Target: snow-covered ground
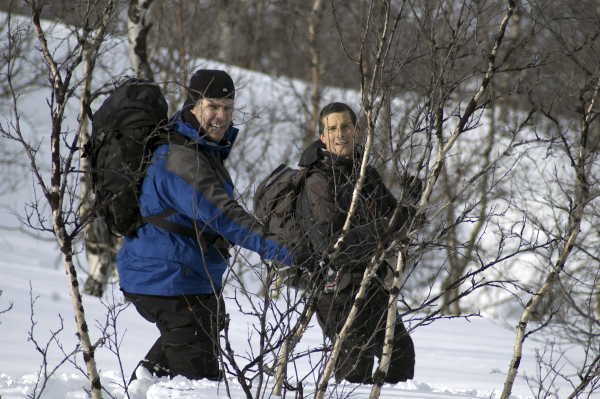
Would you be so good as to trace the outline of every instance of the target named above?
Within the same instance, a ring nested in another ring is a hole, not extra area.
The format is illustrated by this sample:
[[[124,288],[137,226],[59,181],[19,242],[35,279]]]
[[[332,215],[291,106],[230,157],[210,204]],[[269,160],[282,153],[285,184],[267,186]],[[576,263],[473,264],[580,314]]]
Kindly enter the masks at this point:
[[[23,235],[0,232],[0,291],[0,312],[12,304],[12,310],[0,315],[0,395],[1,399],[26,398],[33,394],[43,358],[29,337],[32,325],[30,292],[35,299],[33,338],[44,348],[52,333],[59,329],[62,321],[64,328],[57,336],[65,352],[72,352],[77,342],[73,311],[64,270],[60,266],[54,267],[59,252],[53,243],[39,241]],[[434,398],[481,397],[496,398],[500,395],[514,344],[514,334],[484,318],[472,318],[468,320],[441,320],[415,330],[412,335],[416,345],[417,361],[415,380],[384,387],[381,397]],[[127,307],[117,319],[117,332],[122,340],[120,348],[121,366],[116,355],[104,347],[97,351],[96,359],[104,387],[115,397],[123,397],[123,389],[119,388],[122,373],[128,377],[136,364],[158,337],[158,331],[135,312],[132,307]],[[227,398],[226,384],[203,381],[189,381],[181,376],[170,381],[141,378],[130,386],[130,398]],[[86,398],[85,388],[89,382],[72,364],[64,363],[46,385],[43,398]],[[254,319],[241,313],[230,298],[226,303],[232,320],[230,328],[237,354],[249,350],[246,338]],[[89,326],[104,325],[108,308],[99,299],[85,296],[84,301]],[[536,377],[535,346],[543,346],[526,340],[524,357],[521,363],[519,376]],[[352,391],[353,398],[361,399],[369,397],[370,387],[350,384],[330,387],[332,397],[344,397]],[[322,344],[320,329],[313,323],[298,346],[305,348]],[[47,357],[49,370],[55,367],[64,356],[54,341],[49,347]],[[524,378],[519,377],[513,390],[515,398],[534,397]],[[230,376],[230,394],[232,398],[245,397],[240,385]],[[298,365],[300,373],[308,374],[310,364],[306,362]],[[565,397],[572,391],[564,385],[558,397]],[[303,393],[308,397],[315,386],[308,383]],[[98,340],[100,334],[96,328],[92,328],[92,341]],[[77,365],[83,366],[83,358],[77,355]],[[115,290],[115,300],[120,301],[119,291]],[[295,397],[291,391],[286,397]]]
[[[62,329],[48,347],[46,357],[49,373],[64,359],[59,343],[66,353],[71,353],[77,344],[73,307],[69,295],[68,284],[55,243],[0,229],[0,313],[12,305],[12,309],[0,315],[0,399],[35,397],[42,387],[37,382],[43,358],[34,343],[45,349],[53,333]],[[438,398],[476,397],[499,398],[512,355],[515,337],[514,333],[484,318],[438,320],[415,329],[412,336],[416,346],[417,359],[415,380],[383,388],[381,398]],[[201,60],[198,67],[227,69],[241,89],[236,97],[236,123],[240,124],[241,133],[230,161],[233,178],[241,192],[265,175],[282,161],[294,164],[299,155],[282,150],[298,140],[301,117],[295,115],[300,103],[294,93],[303,91],[302,84]],[[104,388],[114,397],[123,398],[122,376],[129,377],[134,367],[158,337],[158,330],[140,317],[132,307],[126,307],[118,317],[116,329],[120,344],[120,359],[104,345],[95,353]],[[190,381],[179,376],[171,381],[140,377],[130,385],[129,398],[231,398],[245,397],[240,385],[230,376],[228,394],[225,383]],[[79,353],[76,364],[63,363],[45,385],[43,398],[86,398],[87,379],[76,367],[83,367],[83,359]],[[47,136],[49,122],[46,102],[49,94],[46,86],[33,93],[25,94],[19,98],[20,109],[25,111],[25,134],[39,140]],[[227,307],[231,317],[230,331],[236,353],[242,354],[251,350],[247,338],[256,319],[241,312],[232,299],[233,287],[227,289]],[[537,378],[536,348],[545,349],[543,344],[527,340],[513,394],[515,398],[535,397],[523,376]],[[97,327],[105,325],[109,303],[123,300],[116,286],[109,300],[84,296],[85,309],[93,343],[101,336]],[[23,184],[21,193],[0,198],[0,226],[18,226],[17,220],[4,209],[12,209],[24,215],[23,203],[33,201],[31,184]],[[106,58],[112,60],[110,71],[98,71],[94,84],[104,84],[120,71],[127,73],[126,43],[110,45]],[[350,384],[330,387],[331,397],[367,398],[371,387]],[[299,344],[299,350],[317,347],[323,343],[320,329],[313,323]],[[356,93],[326,89],[323,101],[336,100],[356,104]],[[568,362],[580,359],[578,352],[570,349],[558,363],[564,374],[573,374]],[[77,104],[76,100],[67,111],[65,127],[72,131],[76,125]],[[558,397],[565,398],[573,389],[563,381],[557,379]],[[63,44],[60,24],[49,38],[53,47]],[[297,364],[299,374],[308,375],[312,365],[306,360]],[[33,65],[42,65],[37,50],[33,49],[29,57]],[[314,387],[309,381],[304,388],[304,397],[310,397]],[[269,397],[272,385],[270,381],[261,397]],[[46,148],[41,146],[42,165],[48,160],[42,155]],[[2,115],[9,119],[9,112],[2,109]],[[171,104],[171,112],[178,108],[179,104]],[[295,398],[295,392],[289,392],[286,397]],[[99,100],[92,105],[95,110],[100,104]],[[86,278],[80,269],[80,281]],[[250,306],[242,300],[242,309]],[[29,74],[23,73],[20,78],[27,79]],[[312,354],[312,362],[319,360]]]

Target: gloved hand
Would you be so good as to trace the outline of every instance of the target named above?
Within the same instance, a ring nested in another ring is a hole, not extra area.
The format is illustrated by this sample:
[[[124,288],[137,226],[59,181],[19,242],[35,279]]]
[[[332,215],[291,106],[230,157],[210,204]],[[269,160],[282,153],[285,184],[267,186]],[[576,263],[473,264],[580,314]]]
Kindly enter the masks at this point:
[[[400,209],[400,213],[396,219],[394,224],[390,226],[393,233],[393,238],[398,239],[407,234],[409,228],[415,227],[416,218],[420,216],[415,214],[417,210],[415,206],[420,200],[424,190],[422,181],[414,176],[410,176],[403,182],[403,192],[402,203],[404,207]],[[389,216],[391,219],[391,214]]]
[[[414,176],[409,176],[403,187],[403,195],[405,200],[407,204],[413,205],[417,204],[420,200],[424,190],[423,183],[418,177]]]

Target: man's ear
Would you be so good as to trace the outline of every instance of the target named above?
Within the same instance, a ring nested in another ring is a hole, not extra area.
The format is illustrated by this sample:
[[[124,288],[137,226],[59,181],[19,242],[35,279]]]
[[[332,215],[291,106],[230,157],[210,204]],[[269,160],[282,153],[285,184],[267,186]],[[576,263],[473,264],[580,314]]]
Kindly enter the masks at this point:
[[[199,100],[194,106],[190,108],[190,112],[195,116],[198,121],[200,121],[202,113],[202,100]]]
[[[319,133],[319,137],[322,142],[323,143],[327,145],[327,143],[324,135],[323,135]]]
[[[355,139],[357,139],[361,137],[361,129],[359,125],[357,125],[355,129]]]

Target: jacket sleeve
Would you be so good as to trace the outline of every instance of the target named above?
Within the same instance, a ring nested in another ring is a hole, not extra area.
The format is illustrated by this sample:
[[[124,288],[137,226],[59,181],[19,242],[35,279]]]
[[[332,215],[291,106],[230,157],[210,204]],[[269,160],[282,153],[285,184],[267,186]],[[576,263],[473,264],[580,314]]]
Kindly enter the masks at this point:
[[[347,215],[331,197],[326,177],[318,173],[314,173],[307,178],[307,182],[302,194],[301,205],[303,214],[311,214],[309,227],[306,222],[302,225],[308,232],[315,249],[319,251],[329,251],[337,240],[345,222]],[[375,251],[381,235],[388,226],[388,219],[384,217],[377,220],[371,218],[370,222],[358,226],[354,226],[348,231],[343,248],[335,261],[342,264],[363,261]]]
[[[291,264],[292,255],[291,251],[284,247],[284,242],[282,238],[268,233],[262,224],[251,215],[230,196],[217,176],[205,154],[197,154],[195,149],[184,148],[168,153],[164,168],[168,172],[173,172],[163,182],[162,192],[167,194],[173,207],[187,217],[199,221],[201,229],[208,225],[207,232],[217,232],[230,242],[258,253],[266,259],[276,259],[288,265]],[[234,186],[229,186],[232,191]]]

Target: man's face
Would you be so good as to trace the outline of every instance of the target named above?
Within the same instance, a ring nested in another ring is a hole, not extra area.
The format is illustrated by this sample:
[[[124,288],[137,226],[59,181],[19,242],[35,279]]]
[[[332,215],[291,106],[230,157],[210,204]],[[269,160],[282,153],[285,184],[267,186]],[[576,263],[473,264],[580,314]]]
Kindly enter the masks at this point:
[[[207,134],[206,137],[209,141],[220,142],[223,138],[227,130],[232,119],[234,100],[230,99],[201,99],[196,105],[191,111],[191,112],[197,119],[200,125]]]
[[[353,153],[356,139],[360,136],[360,127],[354,127],[349,113],[346,111],[341,113],[331,113],[323,118],[324,131],[319,136],[321,140],[326,146],[327,150],[340,156],[351,156]]]

